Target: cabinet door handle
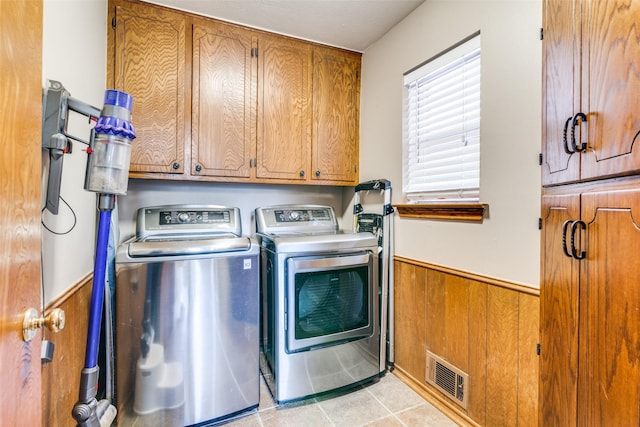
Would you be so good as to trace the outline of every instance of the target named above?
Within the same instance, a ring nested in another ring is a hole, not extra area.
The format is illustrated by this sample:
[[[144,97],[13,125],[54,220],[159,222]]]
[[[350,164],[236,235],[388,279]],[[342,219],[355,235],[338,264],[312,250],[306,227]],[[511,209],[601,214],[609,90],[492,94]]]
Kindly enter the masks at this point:
[[[571,258],[573,257],[567,247],[567,239],[566,237],[569,226],[574,222],[570,220],[566,220],[568,221],[565,221],[562,227],[562,247],[563,251],[566,256]]]
[[[315,174],[317,178],[318,177],[322,174],[321,173],[320,170],[316,170]]]
[[[305,175],[305,174],[304,170],[301,170],[299,174],[300,177],[304,177]]]
[[[584,259],[586,256],[586,251],[582,250],[579,253],[575,246],[575,237],[576,231],[579,227],[582,230],[586,230],[586,225],[584,221],[578,220],[579,221],[574,221],[571,227],[571,250],[573,258],[580,260]]]
[[[586,147],[587,145],[585,141],[579,144],[576,142],[575,135],[575,130],[578,125],[583,122],[587,122],[587,116],[581,112],[576,114],[573,118],[573,123],[571,131],[571,139],[573,147],[577,152],[586,151]],[[579,120],[577,120],[580,119],[580,123]]]
[[[198,163],[195,167],[195,171],[197,172],[201,172],[202,168],[203,167],[199,164]]]
[[[564,150],[567,154],[571,154],[575,153],[575,152],[569,144],[568,137],[568,128],[570,123],[572,123],[573,117],[570,116],[566,121],[564,125],[563,132],[563,136]]]
[[[173,170],[174,169],[178,169],[180,168],[180,164],[178,162],[174,162],[172,165]]]

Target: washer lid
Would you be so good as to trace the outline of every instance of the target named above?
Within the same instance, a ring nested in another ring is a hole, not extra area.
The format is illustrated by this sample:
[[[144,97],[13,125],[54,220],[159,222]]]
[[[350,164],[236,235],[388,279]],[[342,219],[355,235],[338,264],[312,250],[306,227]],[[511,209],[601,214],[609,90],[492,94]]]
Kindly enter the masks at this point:
[[[276,252],[283,253],[300,253],[323,252],[354,250],[370,250],[377,253],[378,249],[377,243],[377,239],[371,232],[360,232],[358,233],[347,233],[325,234],[311,235],[307,234],[297,235],[292,234],[280,235],[275,236],[271,235],[257,234],[262,240],[262,246],[273,248]]]
[[[210,236],[177,240],[169,239],[170,240],[154,239],[139,241],[135,240],[128,242],[127,249],[128,255],[132,258],[169,256],[186,255],[195,255],[210,254],[243,251],[248,251],[251,247],[251,241],[248,237]]]

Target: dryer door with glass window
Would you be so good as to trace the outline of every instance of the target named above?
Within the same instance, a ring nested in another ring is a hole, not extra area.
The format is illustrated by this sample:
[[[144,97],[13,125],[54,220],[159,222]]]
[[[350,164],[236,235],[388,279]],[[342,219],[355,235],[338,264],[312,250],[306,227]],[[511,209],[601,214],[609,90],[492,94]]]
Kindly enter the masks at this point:
[[[372,253],[368,251],[356,254],[307,257],[292,257],[287,260],[287,314],[286,351],[290,353],[306,350],[316,347],[323,347],[372,336],[377,318],[377,287],[375,287],[374,260]]]

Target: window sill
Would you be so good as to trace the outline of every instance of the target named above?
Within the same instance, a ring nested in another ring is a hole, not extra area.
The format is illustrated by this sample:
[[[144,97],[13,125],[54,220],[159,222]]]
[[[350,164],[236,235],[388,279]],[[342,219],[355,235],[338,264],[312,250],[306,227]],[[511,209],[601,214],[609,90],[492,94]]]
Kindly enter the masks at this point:
[[[393,206],[398,210],[400,217],[461,221],[478,222],[482,222],[488,210],[488,204],[474,203],[416,203],[414,204],[398,204]]]

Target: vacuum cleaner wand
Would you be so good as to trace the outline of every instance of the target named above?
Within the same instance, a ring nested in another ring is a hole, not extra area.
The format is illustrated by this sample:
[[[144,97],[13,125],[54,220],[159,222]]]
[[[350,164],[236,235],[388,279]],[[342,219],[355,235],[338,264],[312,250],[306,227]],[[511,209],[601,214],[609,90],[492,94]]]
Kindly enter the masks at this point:
[[[95,251],[92,293],[89,310],[89,320],[84,367],[81,374],[79,398],[72,411],[72,415],[79,427],[101,427],[110,426],[116,415],[116,408],[106,399],[98,402],[96,398],[99,372],[98,359],[99,341],[105,290],[105,283],[111,214],[115,206],[116,196],[126,194],[127,189],[131,142],[136,137],[131,121],[132,97],[126,93],[108,89],[105,93],[104,105],[96,124],[91,134],[84,189],[98,193],[98,232]]]
[[[102,312],[104,302],[105,280],[110,221],[113,208],[115,204],[115,196],[100,194],[99,199],[99,219],[94,266],[93,284],[89,315],[89,322],[84,367],[81,373],[79,399],[73,408],[72,415],[78,426],[87,427],[99,427],[110,426],[117,412],[107,399],[98,402],[96,398],[99,374],[99,367],[97,363]]]

